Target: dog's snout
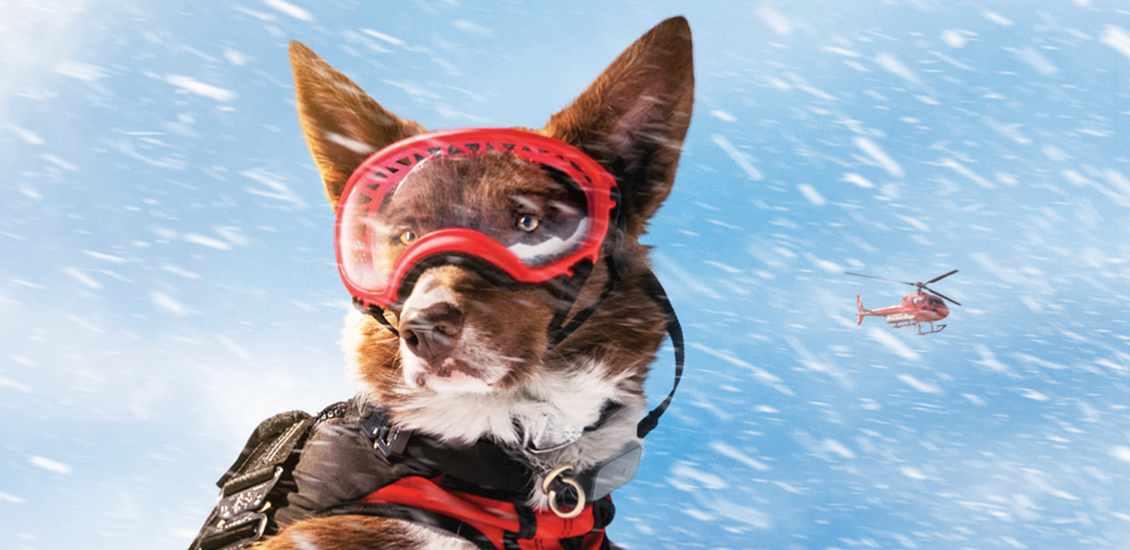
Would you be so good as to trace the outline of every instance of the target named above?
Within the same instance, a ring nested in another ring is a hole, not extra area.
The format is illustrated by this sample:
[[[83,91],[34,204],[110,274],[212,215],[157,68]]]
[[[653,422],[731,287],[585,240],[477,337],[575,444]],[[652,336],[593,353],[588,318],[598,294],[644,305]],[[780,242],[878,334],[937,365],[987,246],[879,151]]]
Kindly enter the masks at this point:
[[[459,309],[447,302],[439,302],[422,309],[410,309],[403,312],[400,331],[402,338],[412,352],[430,363],[448,356],[454,347],[463,329],[463,315]]]

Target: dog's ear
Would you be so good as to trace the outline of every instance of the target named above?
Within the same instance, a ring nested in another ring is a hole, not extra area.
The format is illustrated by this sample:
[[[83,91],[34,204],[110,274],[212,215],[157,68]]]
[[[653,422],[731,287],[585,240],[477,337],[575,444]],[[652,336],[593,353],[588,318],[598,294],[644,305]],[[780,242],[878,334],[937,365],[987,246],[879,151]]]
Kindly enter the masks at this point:
[[[694,84],[691,33],[687,21],[680,16],[661,22],[624,51],[590,86],[574,103],[552,117],[543,132],[580,148],[607,168],[616,178],[622,194],[622,207],[626,216],[628,236],[637,237],[644,232],[647,220],[655,213],[670,192],[683,142],[691,117]]]
[[[296,41],[291,41],[289,51],[291,64],[294,75],[300,124],[317,167],[321,174],[330,203],[335,206],[350,175],[368,156],[389,144],[425,131],[417,122],[398,117],[383,108],[351,80],[333,68],[307,47]]]

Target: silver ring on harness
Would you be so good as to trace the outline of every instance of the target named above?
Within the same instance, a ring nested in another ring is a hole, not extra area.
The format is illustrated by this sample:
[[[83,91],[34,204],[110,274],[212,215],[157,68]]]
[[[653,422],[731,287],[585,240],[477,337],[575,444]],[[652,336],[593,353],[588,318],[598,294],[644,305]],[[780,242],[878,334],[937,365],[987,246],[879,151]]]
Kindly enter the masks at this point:
[[[547,496],[549,500],[549,508],[559,517],[566,519],[570,519],[579,516],[584,510],[586,503],[585,491],[580,484],[574,479],[570,477],[565,477],[561,474],[574,469],[572,462],[566,462],[556,467],[546,474],[541,486],[542,490]],[[549,489],[551,485],[557,478],[563,483],[572,487],[577,495],[577,504],[569,511],[562,511],[558,506],[556,499],[557,494],[556,490]]]

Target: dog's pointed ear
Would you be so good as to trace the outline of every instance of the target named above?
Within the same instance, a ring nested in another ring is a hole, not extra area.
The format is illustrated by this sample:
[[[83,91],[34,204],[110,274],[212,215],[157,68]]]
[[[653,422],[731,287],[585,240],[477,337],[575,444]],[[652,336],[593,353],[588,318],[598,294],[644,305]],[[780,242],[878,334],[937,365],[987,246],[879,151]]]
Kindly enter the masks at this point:
[[[661,22],[624,51],[590,86],[574,103],[552,117],[543,132],[578,147],[606,167],[616,177],[622,196],[622,209],[626,217],[628,236],[637,237],[644,232],[647,220],[656,212],[671,190],[682,145],[691,117],[694,84],[691,33],[687,21],[680,16]]]
[[[352,172],[371,154],[391,143],[425,131],[418,123],[395,116],[382,107],[351,80],[333,68],[307,47],[296,41],[291,41],[289,49],[290,59],[295,81],[299,119],[308,146],[323,180],[330,203],[336,207],[340,195]]]

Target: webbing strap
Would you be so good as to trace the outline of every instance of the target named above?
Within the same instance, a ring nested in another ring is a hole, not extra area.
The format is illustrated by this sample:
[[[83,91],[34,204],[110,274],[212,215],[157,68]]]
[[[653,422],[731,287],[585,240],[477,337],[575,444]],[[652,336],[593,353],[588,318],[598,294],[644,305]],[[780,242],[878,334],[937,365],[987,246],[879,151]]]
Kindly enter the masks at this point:
[[[412,476],[401,479],[380,489],[357,502],[327,508],[318,515],[363,514],[406,520],[441,529],[466,539],[482,550],[598,550],[609,547],[603,530],[615,514],[611,499],[606,497],[585,507],[580,516],[570,519],[560,518],[548,509],[533,510],[522,504],[454,490],[445,486],[440,480]]]

